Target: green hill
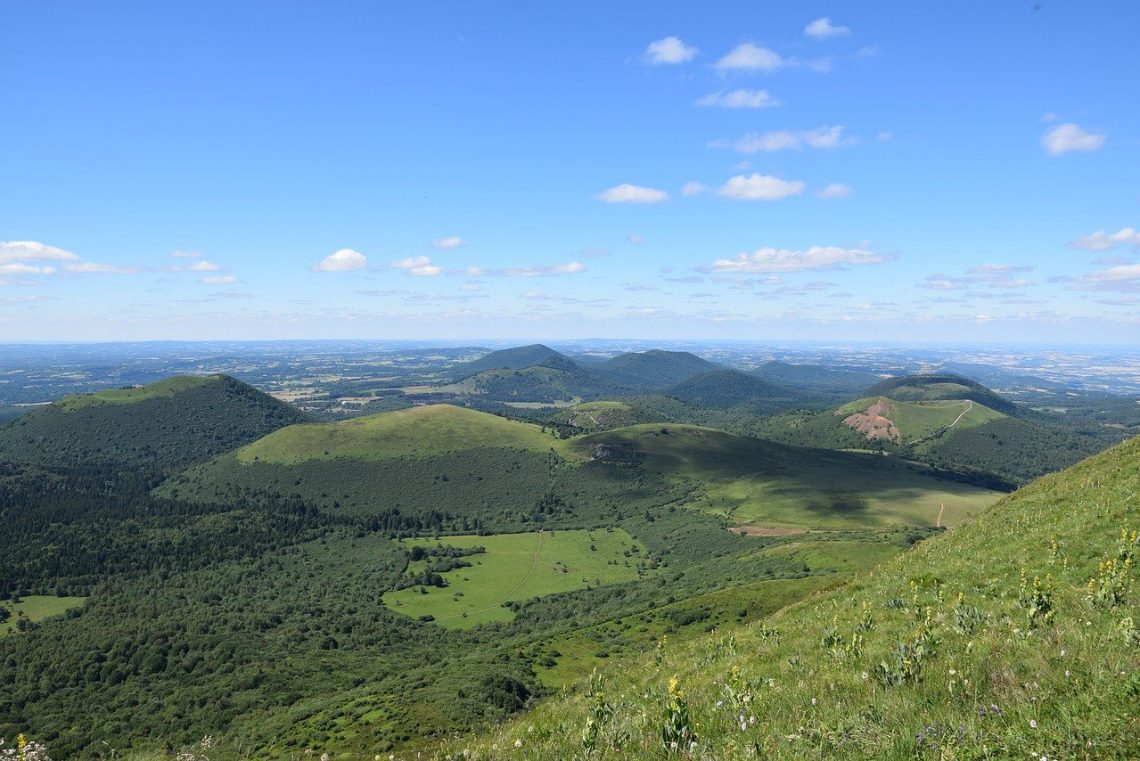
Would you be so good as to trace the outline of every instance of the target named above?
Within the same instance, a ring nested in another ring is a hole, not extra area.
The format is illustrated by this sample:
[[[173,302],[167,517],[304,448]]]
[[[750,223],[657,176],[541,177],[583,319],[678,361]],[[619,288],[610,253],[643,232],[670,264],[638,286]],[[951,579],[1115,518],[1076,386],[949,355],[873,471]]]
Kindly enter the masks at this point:
[[[659,350],[621,354],[596,367],[599,374],[608,379],[633,389],[642,390],[662,390],[682,382],[698,374],[718,369],[718,366],[691,353]]]
[[[226,375],[179,376],[141,387],[100,391],[94,394],[67,396],[52,404],[26,414],[0,428],[0,459],[52,467],[109,462],[130,465],[166,468],[201,460],[237,447],[305,418],[300,411]]]
[[[519,370],[552,361],[572,363],[569,359],[560,353],[542,344],[531,345],[494,351],[478,359],[454,366],[450,373],[458,380],[486,370]]]
[[[516,748],[529,759],[561,759],[599,748],[610,758],[682,757],[669,745],[692,746],[691,755],[711,759],[751,758],[1140,758],[1140,630],[1137,619],[1140,510],[1134,496],[1140,489],[1140,440],[1133,440],[1011,495],[959,529],[932,540],[838,590],[798,603],[759,623],[715,632],[683,646],[663,642],[654,653],[604,672],[572,694],[549,701],[523,717],[485,735],[445,742],[442,752],[480,759],[496,757],[498,748]]]
[[[717,409],[741,408],[752,414],[769,414],[777,410],[800,406],[810,401],[809,397],[791,388],[778,385],[734,369],[718,369],[693,376],[665,391],[668,395],[696,405]]]
[[[516,370],[502,369],[482,371],[463,380],[459,385],[464,391],[490,401],[536,403],[547,403],[596,398],[613,395],[620,391],[620,387],[599,377],[593,372],[579,367],[565,358],[551,358],[538,365]]]
[[[668,419],[634,402],[618,401],[593,401],[574,405],[555,414],[554,418],[556,422],[565,423],[585,432],[595,432],[644,423],[668,421]]]
[[[885,380],[868,388],[864,395],[869,397],[883,396],[902,401],[970,400],[1007,415],[1016,414],[1016,408],[1014,404],[976,381],[954,374],[916,374]]]

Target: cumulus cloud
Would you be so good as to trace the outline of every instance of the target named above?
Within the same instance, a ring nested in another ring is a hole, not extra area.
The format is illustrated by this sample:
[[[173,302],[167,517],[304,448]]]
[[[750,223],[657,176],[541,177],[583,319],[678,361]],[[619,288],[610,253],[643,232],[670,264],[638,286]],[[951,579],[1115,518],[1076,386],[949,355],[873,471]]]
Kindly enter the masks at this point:
[[[458,236],[451,236],[437,239],[432,242],[432,247],[439,249],[452,249],[460,246],[466,243],[464,239]]]
[[[891,260],[890,256],[859,248],[850,248],[813,246],[805,250],[780,249],[767,247],[739,254],[735,258],[717,260],[707,269],[714,272],[745,273],[788,272],[799,272],[844,269],[848,266],[858,266],[880,264]]]
[[[736,71],[771,72],[790,64],[776,52],[750,42],[739,45],[717,61],[714,65],[715,69],[724,72]]]
[[[753,109],[774,107],[780,105],[780,101],[774,98],[765,90],[734,89],[735,90],[712,93],[697,100],[696,105],[703,107],[718,107],[734,109]]]
[[[760,152],[775,152],[785,150],[800,150],[804,148],[831,149],[854,143],[856,139],[843,137],[844,126],[824,126],[815,129],[795,131],[787,130],[779,130],[760,133],[750,133],[734,141],[718,140],[711,143],[712,147],[727,147],[745,154],[754,154]]]
[[[821,17],[807,24],[804,29],[804,34],[815,39],[824,40],[839,37],[847,36],[852,32],[847,26],[839,26],[833,25],[829,17]]]
[[[1114,233],[1108,233],[1103,230],[1099,230],[1089,235],[1084,236],[1069,242],[1069,246],[1073,248],[1094,251],[1106,251],[1126,244],[1140,249],[1140,231],[1130,227],[1121,229]]]
[[[342,272],[362,269],[367,266],[367,257],[353,249],[345,248],[336,251],[321,261],[316,267],[316,271],[331,272]]]
[[[0,262],[20,260],[25,261],[46,260],[59,261],[77,261],[79,256],[71,252],[35,241],[0,241]]]
[[[658,65],[679,64],[691,60],[697,55],[698,51],[696,47],[687,45],[679,38],[675,36],[670,36],[652,42],[648,45],[643,55],[643,60],[650,65]]]
[[[1042,145],[1050,155],[1057,156],[1072,152],[1086,152],[1098,150],[1103,146],[1107,136],[1090,133],[1075,123],[1064,123],[1045,132],[1041,139]]]
[[[849,197],[852,191],[850,187],[841,183],[832,183],[815,193],[818,198],[829,200]]]
[[[21,262],[0,262],[0,275],[49,275],[55,272],[57,268],[50,266],[41,266],[31,265]]]
[[[441,267],[433,265],[429,257],[425,256],[417,256],[415,257],[409,257],[397,260],[389,264],[390,268],[404,271],[408,276],[425,277],[439,276],[443,271]]]
[[[597,195],[596,199],[608,203],[634,203],[647,204],[663,202],[668,199],[668,194],[664,191],[658,189],[625,183],[610,188]]]
[[[759,200],[770,201],[777,200],[802,193],[805,183],[801,181],[789,181],[773,176],[754,173],[750,175],[740,175],[732,177],[721,187],[717,191],[719,195],[740,200]]]
[[[683,196],[691,196],[700,194],[706,191],[707,187],[702,183],[695,181],[686,182],[682,187],[681,192]]]

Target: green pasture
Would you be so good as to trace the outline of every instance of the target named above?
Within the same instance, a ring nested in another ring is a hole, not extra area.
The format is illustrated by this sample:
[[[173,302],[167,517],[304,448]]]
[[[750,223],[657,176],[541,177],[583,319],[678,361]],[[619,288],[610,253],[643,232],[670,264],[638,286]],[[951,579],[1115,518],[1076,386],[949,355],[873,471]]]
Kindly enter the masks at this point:
[[[487,552],[464,557],[471,565],[442,574],[448,585],[443,588],[417,586],[385,593],[382,600],[391,609],[412,617],[433,616],[436,623],[449,628],[470,628],[482,623],[512,620],[514,612],[502,604],[557,593],[633,580],[639,577],[638,565],[645,548],[622,529],[589,530],[547,531],[487,536],[453,536],[436,539],[410,539],[399,542],[403,547],[445,545],[462,548],[485,547]]]
[[[34,624],[46,618],[62,614],[71,609],[81,606],[87,598],[83,597],[65,597],[30,595],[20,598],[20,602],[14,603],[10,600],[0,602],[0,608],[9,612],[7,620],[0,624],[0,636],[4,636],[17,630],[17,618],[24,617]]]

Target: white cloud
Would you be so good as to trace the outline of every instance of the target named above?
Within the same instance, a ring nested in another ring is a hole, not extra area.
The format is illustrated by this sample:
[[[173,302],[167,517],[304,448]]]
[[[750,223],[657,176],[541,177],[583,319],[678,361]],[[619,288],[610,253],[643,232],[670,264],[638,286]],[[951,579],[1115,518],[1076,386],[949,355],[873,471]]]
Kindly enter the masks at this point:
[[[0,241],[0,262],[21,260],[25,261],[38,260],[74,261],[80,258],[72,252],[34,241]]]
[[[483,289],[481,287],[478,283],[467,283],[460,286],[460,290],[466,292],[477,292]]]
[[[890,256],[863,249],[813,246],[805,250],[778,249],[769,247],[759,249],[753,252],[740,254],[734,258],[717,260],[709,269],[715,272],[763,273],[768,272],[797,272],[842,269],[849,265],[857,266],[879,264],[890,260]]]
[[[948,291],[951,290],[963,290],[969,287],[967,279],[954,277],[942,274],[935,274],[927,277],[918,285],[921,287],[936,290]]]
[[[750,133],[734,141],[717,140],[712,143],[712,147],[728,147],[741,153],[750,154],[761,152],[775,152],[785,150],[800,150],[804,148],[824,149],[828,150],[855,143],[855,138],[844,138],[843,134],[844,126],[824,126],[815,129],[795,131],[785,130],[770,131],[762,133]]]
[[[439,249],[450,249],[458,247],[466,243],[464,239],[458,236],[452,236],[448,237],[437,239],[432,242],[432,247]]]
[[[166,271],[175,272],[197,272],[216,271],[221,270],[219,266],[211,262],[204,260],[200,260],[187,265],[171,265],[164,268]]]
[[[698,52],[697,48],[686,44],[676,36],[670,36],[650,43],[643,54],[643,60],[650,65],[677,64],[686,62],[694,58]]]
[[[790,64],[776,52],[753,43],[748,42],[739,45],[715,63],[713,67],[720,71],[759,71],[768,72],[773,71]]]
[[[201,251],[192,251],[174,250],[169,254],[173,258],[187,259],[186,258],[192,259],[199,258],[202,256]]]
[[[1140,249],[1140,232],[1132,228],[1123,228],[1113,234],[1100,230],[1072,241],[1068,245],[1073,248],[1094,251],[1103,251],[1124,245],[1130,245]]]
[[[625,183],[608,189],[597,195],[595,199],[610,203],[658,203],[668,199],[668,194],[662,190]]]
[[[39,266],[29,265],[22,262],[0,262],[0,274],[5,275],[48,275],[52,274],[56,271],[54,267],[50,266]]]
[[[586,269],[580,262],[568,262],[570,263],[533,267],[506,268],[492,271],[487,274],[510,277],[538,277],[580,273]]]
[[[639,234],[633,233],[626,236],[625,240],[629,243],[634,245],[638,245],[643,244],[645,240],[643,236]]]
[[[831,183],[814,194],[821,199],[839,199],[849,197],[852,191],[849,186],[839,183]]]
[[[233,275],[221,275],[217,276],[207,276],[200,278],[199,282],[203,284],[212,285],[225,285],[238,283],[239,279]]]
[[[879,131],[876,136],[876,140],[880,142],[889,142],[893,140],[894,136],[892,132],[888,131]]]
[[[1123,282],[1140,280],[1140,264],[1127,264],[1112,267],[1108,269],[1091,273],[1082,279],[1095,282]]]
[[[683,196],[691,196],[700,194],[705,192],[707,188],[703,183],[696,181],[692,181],[685,183],[682,187],[681,192]]]
[[[787,181],[779,178],[758,173],[754,173],[748,176],[740,175],[730,178],[722,187],[717,190],[718,194],[728,197],[741,200],[778,200],[789,196],[798,195],[803,191],[805,184],[801,181]]]
[[[394,261],[389,266],[394,269],[398,269],[404,271],[407,275],[421,277],[428,277],[441,275],[443,271],[441,267],[432,264],[430,258],[426,256],[418,256],[414,257],[408,257]]]
[[[137,267],[127,266],[120,266],[102,263],[88,262],[64,264],[64,269],[69,272],[91,274],[135,274],[140,271]]]
[[[848,27],[833,25],[829,17],[821,17],[811,22],[805,26],[804,31],[805,35],[813,38],[823,40],[850,35],[851,31]]]
[[[345,248],[336,251],[324,259],[317,265],[316,270],[326,272],[342,272],[362,269],[367,266],[367,256],[349,248]]]
[[[751,109],[774,107],[780,105],[780,101],[774,98],[765,90],[736,89],[731,91],[714,93],[704,96],[696,101],[696,105],[704,107],[718,107],[736,109],[746,108]]]
[[[1042,137],[1041,142],[1047,152],[1051,155],[1056,156],[1075,151],[1081,151],[1085,152],[1098,150],[1105,144],[1106,136],[1089,133],[1077,124],[1071,123],[1065,123],[1046,131]]]

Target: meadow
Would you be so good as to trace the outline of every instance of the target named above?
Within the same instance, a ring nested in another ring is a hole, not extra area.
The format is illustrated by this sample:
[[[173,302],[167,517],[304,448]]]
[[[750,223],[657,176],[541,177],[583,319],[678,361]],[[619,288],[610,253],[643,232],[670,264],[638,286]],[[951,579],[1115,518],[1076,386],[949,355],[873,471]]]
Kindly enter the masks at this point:
[[[384,593],[383,601],[392,610],[418,619],[429,615],[436,624],[451,628],[469,628],[488,622],[513,620],[515,613],[508,603],[551,594],[633,580],[644,574],[645,547],[622,529],[562,530],[486,536],[456,536],[400,540],[398,544],[406,549],[442,545],[461,548],[485,547],[485,552],[463,557],[470,565],[442,573],[446,587],[416,586]],[[421,570],[428,560],[412,561],[406,575]]]
[[[0,601],[0,637],[18,631],[18,622],[22,618],[32,623],[37,623],[49,617],[61,615],[72,609],[82,606],[87,599],[83,597],[30,595],[18,599],[19,601],[8,600]]]

